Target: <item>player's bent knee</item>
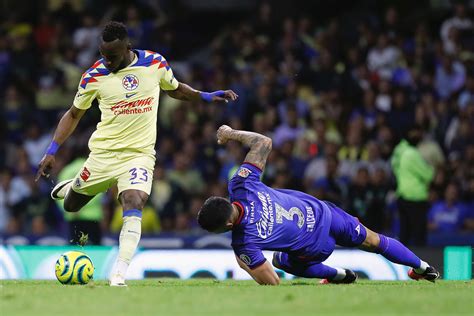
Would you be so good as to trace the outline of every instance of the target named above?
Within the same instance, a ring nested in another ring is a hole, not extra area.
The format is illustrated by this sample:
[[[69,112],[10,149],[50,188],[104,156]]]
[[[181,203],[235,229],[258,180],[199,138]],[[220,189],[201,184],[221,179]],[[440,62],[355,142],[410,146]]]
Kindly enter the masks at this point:
[[[146,193],[140,191],[134,190],[129,190],[131,191],[126,191],[122,192],[121,196],[121,200],[123,208],[126,209],[137,209],[141,210],[145,206],[148,196]]]
[[[63,206],[65,211],[68,212],[78,212],[82,206],[77,203],[75,203],[67,199],[64,200],[64,204]]]
[[[95,196],[90,196],[77,193],[73,190],[69,190],[64,200],[64,204],[63,207],[66,212],[77,212],[93,198]]]

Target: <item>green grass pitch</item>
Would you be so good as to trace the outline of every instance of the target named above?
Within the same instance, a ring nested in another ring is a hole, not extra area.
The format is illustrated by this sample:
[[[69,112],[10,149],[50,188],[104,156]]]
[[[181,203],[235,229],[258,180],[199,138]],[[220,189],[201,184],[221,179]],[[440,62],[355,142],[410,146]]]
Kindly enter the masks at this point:
[[[242,316],[259,315],[443,315],[474,315],[474,281],[439,281],[435,284],[424,281],[388,282],[361,280],[351,285],[319,285],[316,280],[302,279],[282,282],[279,287],[259,286],[252,281],[219,281],[206,279],[185,281],[168,279],[149,279],[141,281],[128,281],[128,288],[110,288],[105,281],[99,281],[83,286],[62,285],[55,281],[0,281],[0,316],[31,315],[36,316],[47,315],[80,316],[109,315],[236,315]]]

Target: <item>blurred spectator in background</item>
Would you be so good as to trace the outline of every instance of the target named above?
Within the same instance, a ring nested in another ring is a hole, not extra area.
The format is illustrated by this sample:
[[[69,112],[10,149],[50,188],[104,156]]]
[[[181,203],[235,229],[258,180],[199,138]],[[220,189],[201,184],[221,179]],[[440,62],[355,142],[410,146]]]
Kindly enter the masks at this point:
[[[461,31],[472,30],[474,26],[472,19],[469,16],[468,11],[464,2],[459,0],[454,0],[454,16],[444,21],[441,26],[440,31],[440,35],[443,42],[443,47],[444,51],[448,54],[455,54],[459,52],[458,49],[460,35]]]
[[[351,214],[356,217],[360,219],[361,222],[365,224],[368,220],[368,213],[374,194],[371,189],[369,173],[366,168],[361,167],[357,171],[351,184],[349,188],[348,195],[350,200],[348,209]]]
[[[284,118],[281,124],[276,128],[273,136],[273,140],[275,148],[279,148],[281,146],[287,141],[293,141],[302,135],[303,129],[298,123],[298,112],[295,106],[293,105],[289,107],[286,107],[286,111],[284,111]]]
[[[435,81],[435,87],[438,94],[440,98],[444,100],[449,98],[455,93],[456,93],[464,86],[466,78],[466,71],[464,65],[460,62],[456,60],[450,55],[444,55],[439,63],[436,68]]]
[[[467,206],[459,200],[459,192],[458,185],[452,182],[447,185],[443,199],[435,203],[431,208],[428,215],[429,220],[428,224],[429,230],[434,232],[453,233],[467,229],[467,222],[469,215]]]
[[[357,167],[364,167],[368,169],[370,175],[373,176],[377,170],[381,170],[387,175],[391,173],[390,164],[386,160],[382,159],[378,142],[372,140],[367,143],[365,147],[366,147],[366,155],[365,159],[358,161]]]
[[[153,184],[151,193],[150,194],[150,202],[156,213],[158,213],[160,220],[160,228],[164,231],[169,231],[174,229],[174,224],[178,213],[186,212],[189,206],[189,196],[183,188],[178,184],[167,179],[165,170],[161,164],[157,162],[157,166],[155,167]]]
[[[42,131],[38,123],[39,122],[32,121],[26,128],[24,138],[24,142],[23,146],[28,156],[30,166],[35,166],[42,157],[42,153],[46,150],[48,146],[50,141],[51,135],[46,133],[42,133]]]
[[[397,188],[398,206],[400,218],[400,239],[402,243],[410,245],[424,246],[426,244],[427,232],[427,213],[429,209],[428,198],[428,189],[434,175],[434,169],[425,161],[416,147],[423,137],[423,132],[422,128],[418,126],[410,128],[405,139],[404,139],[395,147],[391,162],[393,170],[397,183]]]
[[[391,79],[393,71],[397,65],[399,61],[400,56],[400,52],[398,48],[390,43],[387,35],[382,33],[378,37],[377,41],[377,45],[370,50],[368,54],[367,61],[369,70],[374,73],[380,78],[386,80]]]
[[[385,173],[383,169],[377,169],[371,178],[368,168],[360,167],[357,172],[348,191],[349,207],[348,209],[351,214],[356,217],[365,225],[372,227],[376,227],[378,231],[383,231],[385,223],[385,200],[388,188],[385,182],[386,178]]]
[[[385,170],[381,168],[377,168],[371,176],[371,184],[374,195],[372,199],[372,202],[368,211],[367,226],[371,225],[379,231],[390,231],[389,227],[391,223],[389,221],[390,217],[388,213],[389,206],[392,202],[393,198],[389,198],[389,192],[391,192],[391,184],[389,174],[387,174]]]
[[[318,149],[319,151],[317,157],[310,161],[305,170],[304,177],[304,182],[306,190],[310,190],[314,182],[318,179],[325,177],[327,173],[327,168],[326,157],[333,156],[333,157],[337,155],[338,147],[337,143],[331,142],[325,142],[323,146],[319,146]]]
[[[466,80],[466,84],[464,89],[460,92],[458,100],[458,107],[462,110],[466,110],[468,106],[474,106],[474,70],[471,70],[471,72],[468,76]]]
[[[4,96],[2,104],[3,106],[2,111],[3,111],[2,115],[5,120],[6,125],[4,128],[6,135],[11,142],[17,142],[21,141],[22,135],[27,127],[27,122],[29,118],[30,120],[31,111],[26,100],[24,96],[21,95],[19,89],[14,85],[8,85],[4,92]]]
[[[0,34],[0,85],[4,88],[6,83],[7,83],[10,65],[11,58],[10,53],[7,46],[7,39],[5,35],[4,34]]]
[[[325,160],[326,160],[326,175],[320,178],[315,180],[313,184],[314,195],[320,199],[331,201],[341,207],[346,208],[345,204],[347,195],[348,187],[348,179],[344,177],[339,174],[339,161],[337,157],[333,156],[327,156]]]
[[[413,105],[407,100],[406,96],[406,92],[402,89],[397,89],[391,94],[390,107],[387,117],[387,121],[388,125],[395,133],[396,137],[403,137],[411,126],[415,123],[415,113]]]
[[[188,156],[183,152],[177,152],[174,157],[174,162],[173,169],[169,170],[166,176],[169,181],[175,183],[181,187],[186,193],[191,195],[203,193],[205,184],[199,171],[191,168],[192,166],[192,157]]]
[[[99,36],[101,31],[99,26],[97,25],[94,17],[89,14],[85,14],[82,18],[82,25],[76,29],[73,35],[73,45],[79,52],[77,56],[77,64],[82,68],[86,68],[90,66],[95,61],[95,57],[99,46]]]
[[[15,163],[15,167],[12,172],[11,177],[7,175],[5,182],[5,188],[7,188],[7,204],[11,211],[11,215],[10,222],[7,229],[9,233],[16,234],[22,232],[31,236],[39,236],[48,232],[50,227],[54,225],[54,211],[51,207],[51,201],[46,194],[47,188],[43,186],[44,182],[35,182],[27,151],[22,147],[16,148]]]
[[[12,178],[10,169],[2,169],[0,172],[0,232],[8,232],[8,227],[11,221],[12,213],[10,206],[10,198],[11,178]]]

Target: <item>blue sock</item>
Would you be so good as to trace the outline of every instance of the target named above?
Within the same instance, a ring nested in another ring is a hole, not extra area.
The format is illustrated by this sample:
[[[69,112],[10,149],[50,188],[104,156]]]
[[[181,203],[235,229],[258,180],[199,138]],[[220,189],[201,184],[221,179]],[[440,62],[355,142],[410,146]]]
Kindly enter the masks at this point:
[[[137,209],[132,209],[128,210],[124,210],[123,213],[123,217],[132,216],[140,217],[141,219],[142,215],[142,211]]]
[[[409,266],[416,269],[420,267],[421,263],[421,259],[417,257],[414,253],[401,243],[395,239],[379,234],[380,241],[379,248],[377,252],[392,262]]]

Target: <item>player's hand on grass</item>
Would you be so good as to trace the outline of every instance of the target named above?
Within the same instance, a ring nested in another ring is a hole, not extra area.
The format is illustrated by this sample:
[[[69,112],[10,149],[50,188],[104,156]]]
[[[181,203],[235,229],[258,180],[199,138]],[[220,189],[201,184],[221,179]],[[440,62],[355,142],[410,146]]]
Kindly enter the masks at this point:
[[[45,154],[38,166],[39,168],[34,181],[38,181],[41,176],[49,177],[49,174],[51,170],[55,163],[55,159],[54,155]]]
[[[229,138],[233,129],[230,127],[226,125],[223,125],[218,129],[217,134],[217,140],[218,144],[222,145],[227,143],[227,141],[231,138]]]

